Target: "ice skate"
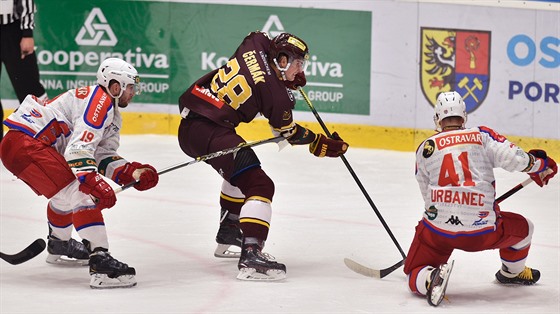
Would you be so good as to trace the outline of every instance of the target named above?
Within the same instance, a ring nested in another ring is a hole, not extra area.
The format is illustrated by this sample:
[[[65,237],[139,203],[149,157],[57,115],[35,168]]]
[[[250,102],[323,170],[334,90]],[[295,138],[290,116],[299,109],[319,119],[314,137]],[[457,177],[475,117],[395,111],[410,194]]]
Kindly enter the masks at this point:
[[[430,305],[434,306],[438,306],[442,301],[444,299],[449,277],[451,273],[454,264],[454,260],[449,264],[443,264],[438,267],[432,271],[428,285],[427,300]]]
[[[119,261],[112,257],[109,252],[101,250],[91,254],[89,262],[90,269],[89,270],[91,276],[90,287],[94,289],[126,288],[136,286],[137,283],[135,277],[136,272],[134,268],[130,267],[126,264]]]
[[[220,258],[240,258],[241,254],[242,236],[242,232],[239,227],[239,222],[235,220],[224,217],[220,223],[220,227],[216,236],[217,246],[214,253],[214,256]],[[225,213],[227,216],[227,211]]]
[[[48,236],[47,251],[48,254],[46,260],[47,263],[65,266],[87,266],[89,262],[89,252],[84,244],[73,239],[66,241],[61,240],[51,235]]]
[[[502,268],[495,275],[498,282],[502,284],[515,285],[532,285],[536,283],[540,278],[540,273],[538,270],[527,267],[525,267],[523,271],[517,274],[510,273],[505,265],[502,265]]]
[[[281,280],[286,278],[286,266],[273,260],[274,258],[268,254],[262,252],[263,241],[259,243],[245,243],[242,248],[241,255],[238,265],[239,273],[236,279],[251,281],[274,281]]]

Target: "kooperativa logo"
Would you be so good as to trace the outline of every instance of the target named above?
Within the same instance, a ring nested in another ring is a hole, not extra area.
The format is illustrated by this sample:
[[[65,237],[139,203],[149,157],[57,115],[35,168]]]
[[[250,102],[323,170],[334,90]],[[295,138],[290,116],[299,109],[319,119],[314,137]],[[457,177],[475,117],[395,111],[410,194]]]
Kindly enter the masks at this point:
[[[143,93],[153,93],[164,94],[170,87],[168,69],[170,68],[168,54],[158,51],[160,47],[146,48],[142,46],[143,42],[137,39],[138,46],[126,45],[123,41],[119,43],[116,34],[124,38],[133,38],[136,34],[135,30],[119,28],[116,22],[112,28],[101,8],[97,7],[85,12],[85,21],[80,16],[76,23],[71,23],[71,32],[76,35],[74,39],[78,46],[74,48],[66,48],[73,46],[68,44],[66,38],[55,37],[44,48],[37,51],[37,61],[45,69],[41,71],[41,82],[47,90],[59,91],[78,88],[97,84],[96,77],[97,68],[102,61],[111,57],[122,59],[135,67],[141,74],[143,81],[139,83],[139,91]],[[109,12],[109,7],[103,7],[105,12]],[[56,22],[54,29],[59,26]],[[50,51],[49,47],[55,48]]]
[[[112,29],[100,8],[94,8],[87,17],[82,27],[76,37],[75,40],[78,45],[85,46],[115,46],[118,41]]]
[[[434,106],[438,95],[442,92],[457,91],[465,101],[467,112],[472,112],[480,106],[488,94],[490,75],[490,39],[492,34],[488,31],[432,28],[421,27],[420,64],[420,79],[422,90],[426,99]]]
[[[262,31],[269,34],[271,38],[273,38],[282,33],[285,31],[284,27],[282,23],[277,15],[270,15],[265,24],[263,27]]]

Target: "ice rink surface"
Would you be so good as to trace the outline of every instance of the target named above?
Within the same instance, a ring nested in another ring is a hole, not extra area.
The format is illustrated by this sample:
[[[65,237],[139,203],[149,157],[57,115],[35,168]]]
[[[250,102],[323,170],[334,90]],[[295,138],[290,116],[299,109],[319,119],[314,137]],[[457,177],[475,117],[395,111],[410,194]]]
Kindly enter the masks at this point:
[[[31,261],[14,266],[0,260],[0,313],[367,313],[560,313],[560,232],[560,178],[555,178],[543,189],[533,183],[502,203],[502,210],[521,213],[533,221],[536,228],[527,265],[541,270],[542,278],[534,287],[506,287],[496,283],[494,275],[501,265],[497,250],[474,253],[454,252],[455,265],[447,291],[448,298],[437,308],[430,307],[425,299],[412,295],[408,290],[402,267],[382,280],[361,276],[346,268],[342,259],[348,257],[374,268],[389,267],[401,259],[401,255],[342,161],[338,159],[317,158],[308,153],[307,147],[288,147],[279,152],[276,144],[267,144],[255,148],[265,170],[276,184],[271,229],[265,250],[287,266],[287,280],[280,282],[245,282],[237,280],[237,259],[216,259],[213,254],[219,219],[219,197],[221,178],[207,165],[199,163],[164,174],[156,188],[143,192],[130,189],[118,194],[117,206],[103,210],[113,256],[136,268],[138,285],[132,289],[90,290],[88,268],[62,268],[45,263],[46,251]],[[414,175],[414,153],[354,148],[350,147],[346,157],[406,254],[424,205]],[[0,251],[10,254],[18,252],[37,238],[47,238],[46,199],[37,196],[22,182],[15,179],[4,167],[0,165]],[[170,136],[122,136],[120,154],[129,160],[149,163],[160,169],[191,160],[179,150],[176,137]],[[527,175],[496,170],[498,196],[526,179]]]

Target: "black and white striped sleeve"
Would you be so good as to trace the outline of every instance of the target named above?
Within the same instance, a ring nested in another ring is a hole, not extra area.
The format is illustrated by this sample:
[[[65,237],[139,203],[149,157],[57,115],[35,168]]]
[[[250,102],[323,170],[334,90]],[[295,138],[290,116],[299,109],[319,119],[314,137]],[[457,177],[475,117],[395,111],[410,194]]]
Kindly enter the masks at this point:
[[[33,0],[18,0],[16,9],[18,14],[16,15],[20,16],[20,23],[22,31],[22,37],[33,37],[33,30],[35,26],[34,21],[34,13],[36,12],[35,1]]]

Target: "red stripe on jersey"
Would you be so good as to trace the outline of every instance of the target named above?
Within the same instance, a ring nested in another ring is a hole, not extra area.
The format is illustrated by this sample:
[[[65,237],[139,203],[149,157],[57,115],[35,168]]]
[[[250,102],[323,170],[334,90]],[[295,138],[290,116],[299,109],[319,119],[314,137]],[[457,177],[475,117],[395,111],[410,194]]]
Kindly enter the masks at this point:
[[[201,99],[211,104],[220,109],[221,109],[224,104],[223,102],[219,100],[216,96],[212,95],[210,91],[208,89],[202,88],[196,85],[195,85],[191,92],[192,94]]]
[[[5,125],[9,127],[8,128],[12,129],[16,129],[21,131],[33,137],[35,136],[36,132],[32,129],[27,126],[27,125],[8,119],[7,118],[4,122]]]
[[[480,131],[488,134],[493,139],[499,142],[503,142],[507,139],[506,138],[492,129],[484,126],[479,126]]]
[[[108,94],[98,87],[96,87],[84,113],[84,120],[86,124],[96,129],[100,129],[104,124],[107,117],[108,112],[112,109],[112,102]]]

